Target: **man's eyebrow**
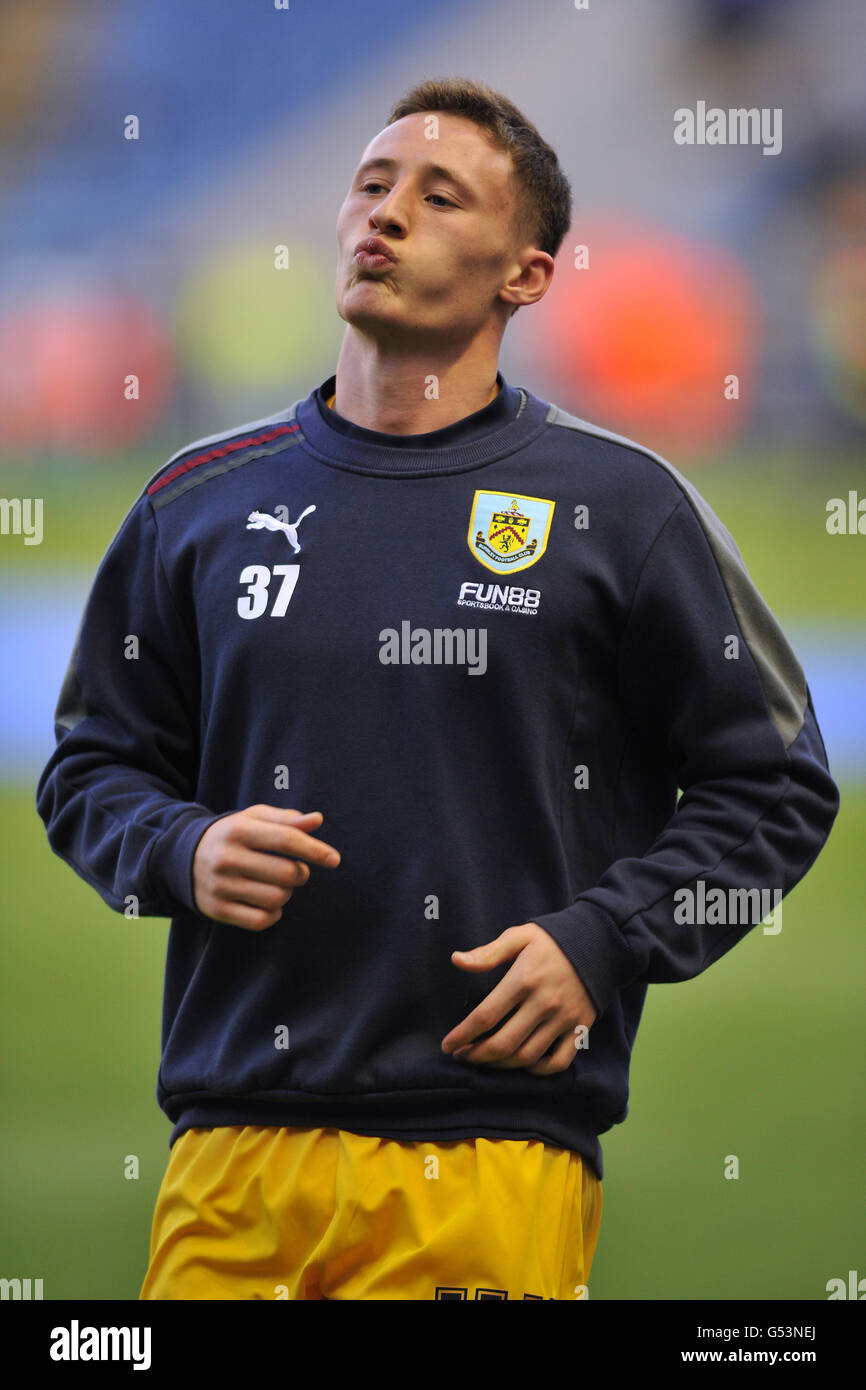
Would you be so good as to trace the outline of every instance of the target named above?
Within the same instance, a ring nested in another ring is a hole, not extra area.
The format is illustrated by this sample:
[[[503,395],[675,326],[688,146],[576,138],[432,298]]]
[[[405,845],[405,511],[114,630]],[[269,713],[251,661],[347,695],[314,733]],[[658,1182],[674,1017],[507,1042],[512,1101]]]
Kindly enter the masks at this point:
[[[421,172],[441,178],[451,183],[457,188],[468,198],[474,197],[471,189],[456,173],[445,166],[433,163],[428,163],[421,166]],[[357,177],[361,177],[375,168],[385,169],[392,173],[397,170],[397,161],[387,157],[374,157],[361,163],[357,172]]]

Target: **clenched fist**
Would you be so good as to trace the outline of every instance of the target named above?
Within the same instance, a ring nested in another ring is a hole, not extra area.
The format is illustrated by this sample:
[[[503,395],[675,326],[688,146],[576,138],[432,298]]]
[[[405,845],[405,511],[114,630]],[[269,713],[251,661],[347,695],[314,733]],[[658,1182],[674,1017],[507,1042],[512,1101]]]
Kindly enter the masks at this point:
[[[323,818],[320,812],[303,813],[261,804],[218,819],[207,829],[198,844],[193,861],[194,896],[198,912],[213,920],[258,932],[276,924],[295,887],[304,885],[310,877],[309,863],[332,868],[340,863],[339,852],[310,833],[319,827]]]

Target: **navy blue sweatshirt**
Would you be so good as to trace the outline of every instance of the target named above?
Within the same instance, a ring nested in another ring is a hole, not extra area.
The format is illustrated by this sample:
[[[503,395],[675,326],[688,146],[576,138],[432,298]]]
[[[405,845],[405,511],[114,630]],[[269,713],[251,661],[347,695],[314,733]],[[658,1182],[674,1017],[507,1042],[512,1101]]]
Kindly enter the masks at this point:
[[[173,1124],[170,1142],[192,1125],[328,1126],[394,1139],[533,1138],[580,1153],[602,1177],[600,1135],[627,1116],[629,1061],[648,985],[694,978],[764,919],[763,931],[823,847],[840,804],[803,671],[726,529],[686,476],[648,449],[585,422],[499,377],[498,397],[465,420],[423,435],[395,436],[355,426],[326,407],[335,377],[283,412],[192,443],[157,470],[127,513],[97,570],[57,704],[56,747],[39,778],[35,799],[52,848],[117,911],[170,918],[157,1100]],[[567,1070],[546,1076],[459,1061],[441,1051],[441,1041],[506,974],[511,962],[479,975],[458,969],[449,958],[532,920],[551,934],[579,975],[599,1014]],[[258,933],[204,918],[195,907],[192,867],[198,841],[216,818],[258,804],[324,812],[320,835],[342,853],[337,869],[313,868],[272,927]]]

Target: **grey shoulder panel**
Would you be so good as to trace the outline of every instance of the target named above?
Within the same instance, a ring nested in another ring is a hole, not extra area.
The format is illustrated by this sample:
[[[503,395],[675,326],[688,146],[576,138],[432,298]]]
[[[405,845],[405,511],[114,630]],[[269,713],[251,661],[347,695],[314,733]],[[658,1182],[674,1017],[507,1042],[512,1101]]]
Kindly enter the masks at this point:
[[[158,511],[172,500],[213,477],[221,475],[255,459],[279,452],[298,442],[299,436],[296,414],[300,399],[286,409],[191,442],[178,451],[156,471],[143,490],[149,495],[152,506]]]
[[[753,583],[734,539],[707,502],[689,480],[664,458],[641,444],[572,415],[552,404],[546,418],[547,423],[578,431],[641,453],[663,468],[689,501],[711,549],[734,612],[756,666],[770,713],[787,749],[795,740],[803,726],[808,696],[806,678],[798,660],[774,615]]]

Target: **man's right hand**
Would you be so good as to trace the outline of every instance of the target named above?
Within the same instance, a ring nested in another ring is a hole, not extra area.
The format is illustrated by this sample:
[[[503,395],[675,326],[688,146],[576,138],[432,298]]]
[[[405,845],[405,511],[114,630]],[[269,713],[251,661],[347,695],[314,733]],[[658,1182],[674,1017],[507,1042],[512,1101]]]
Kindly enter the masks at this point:
[[[302,812],[259,804],[215,821],[205,832],[197,846],[193,863],[194,895],[198,912],[213,920],[259,932],[277,923],[295,887],[305,884],[311,874],[307,863],[336,868],[340,861],[339,852],[310,833],[322,825],[322,812]]]

